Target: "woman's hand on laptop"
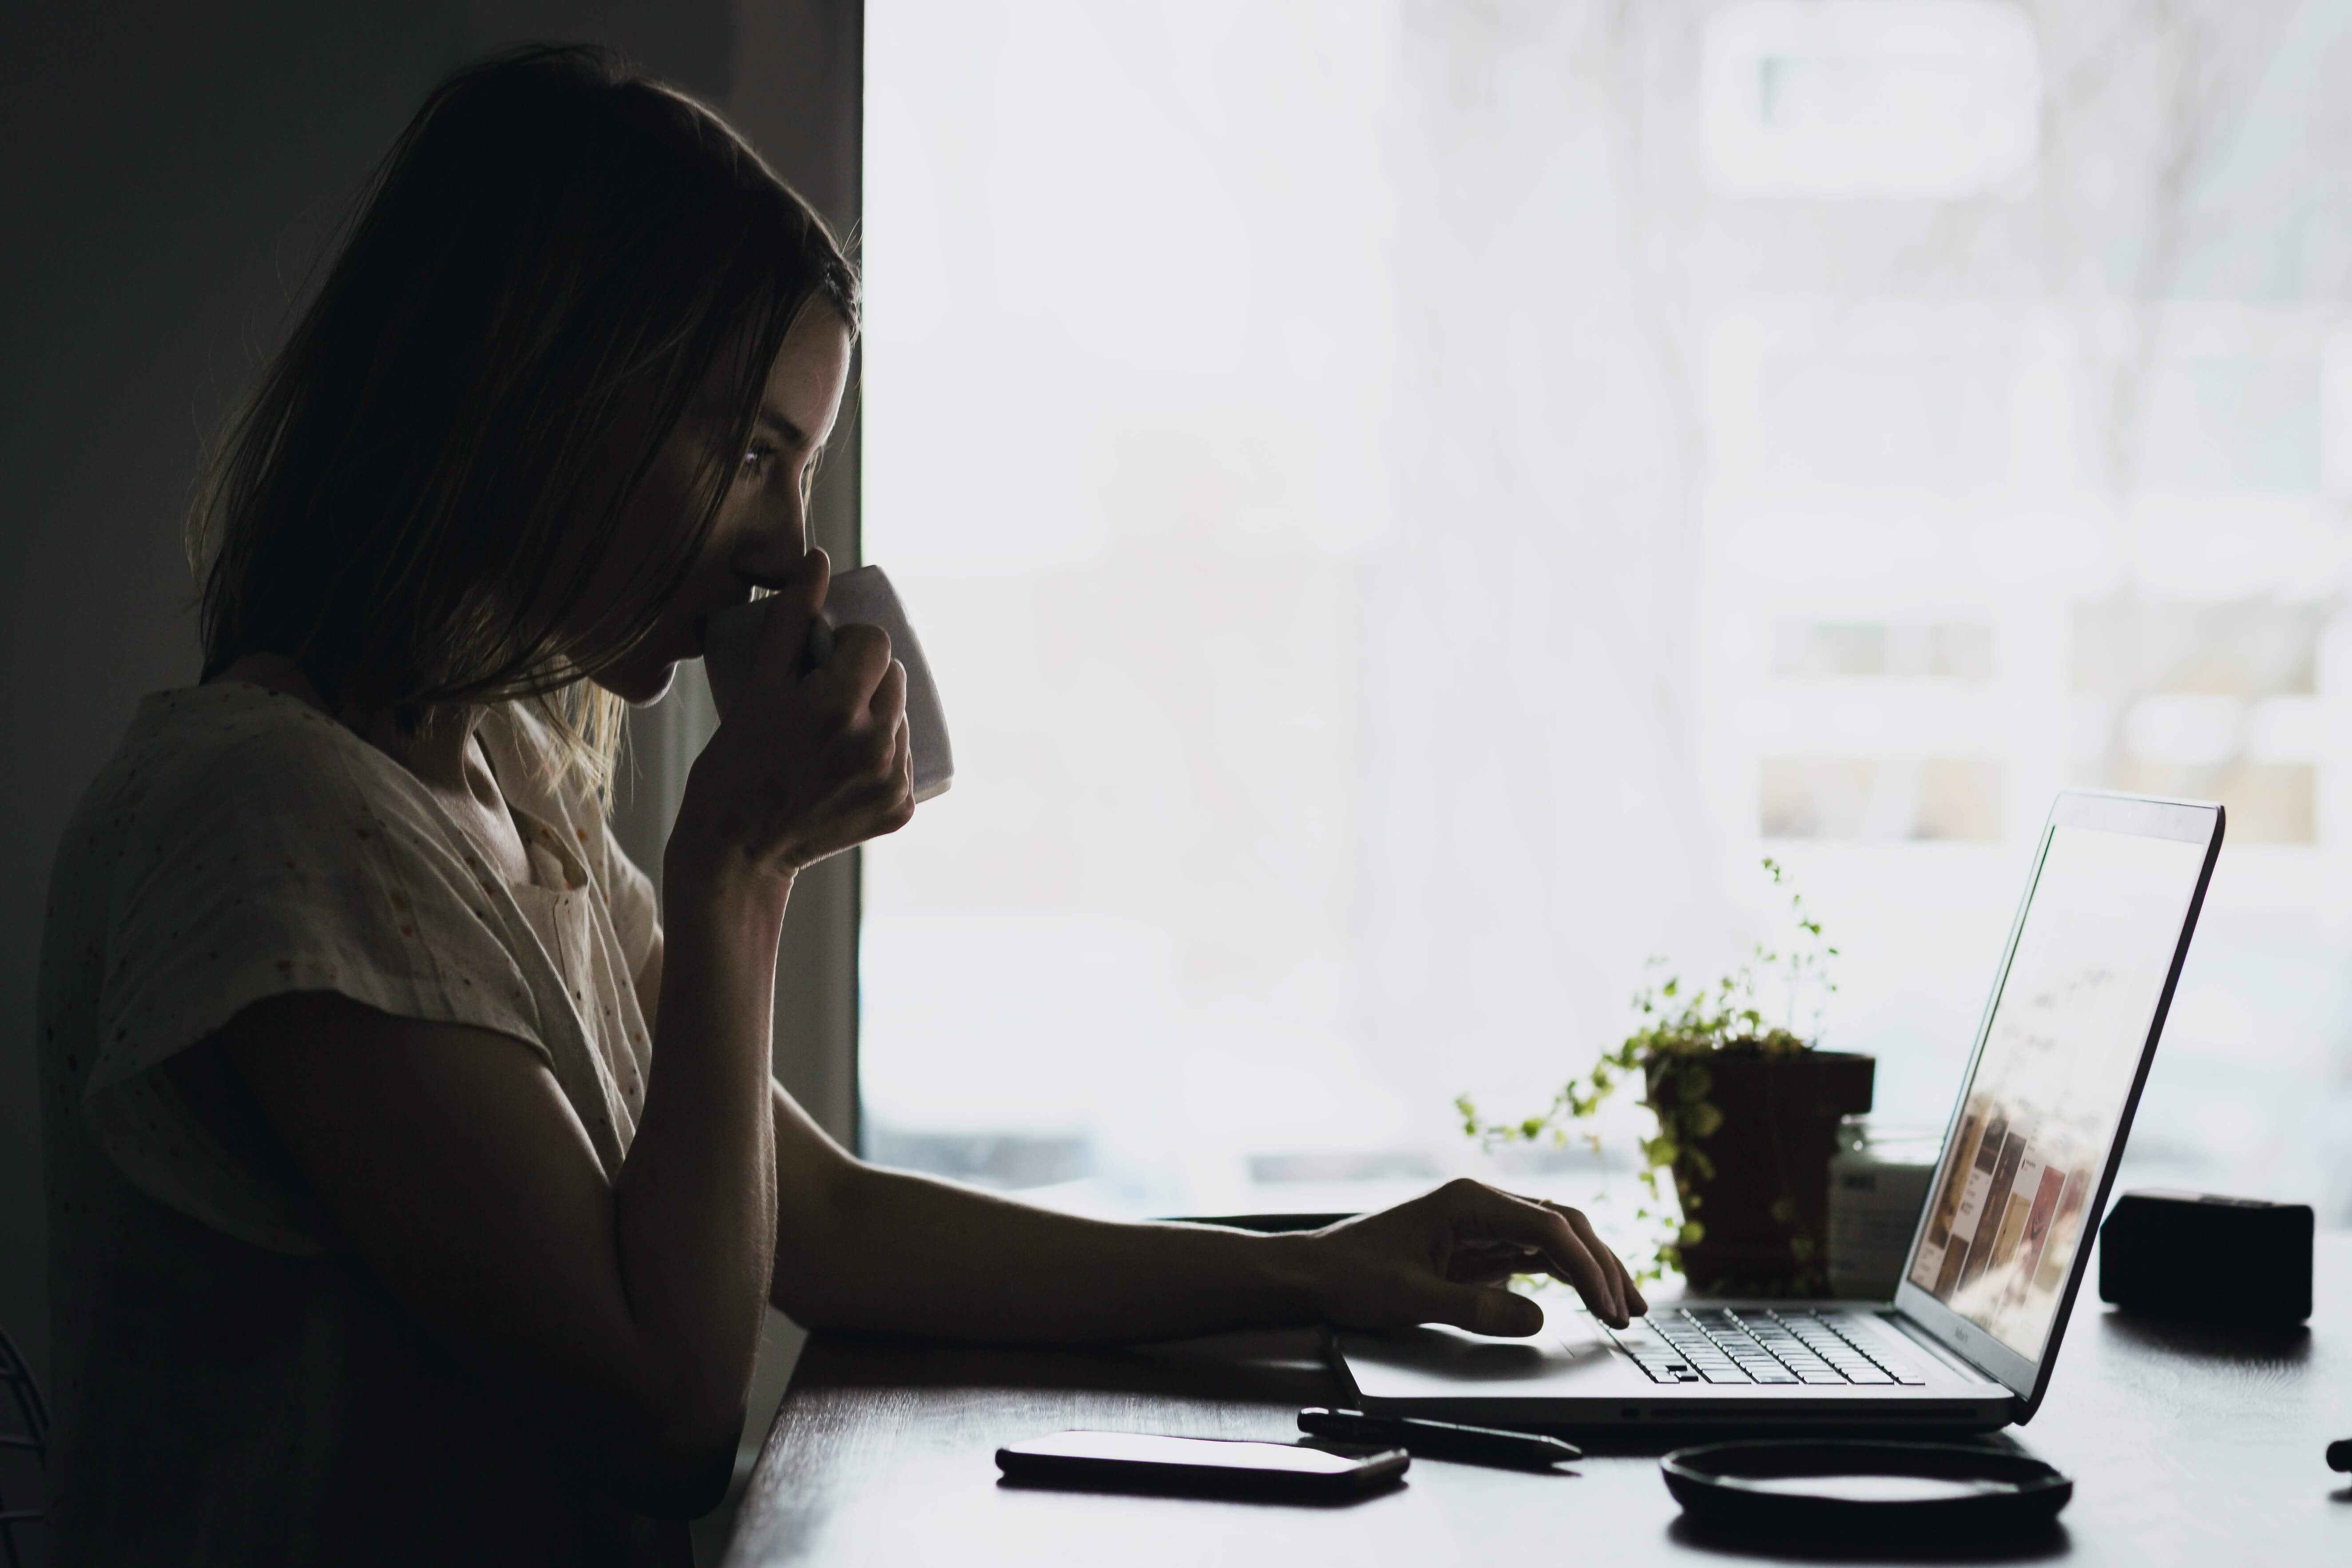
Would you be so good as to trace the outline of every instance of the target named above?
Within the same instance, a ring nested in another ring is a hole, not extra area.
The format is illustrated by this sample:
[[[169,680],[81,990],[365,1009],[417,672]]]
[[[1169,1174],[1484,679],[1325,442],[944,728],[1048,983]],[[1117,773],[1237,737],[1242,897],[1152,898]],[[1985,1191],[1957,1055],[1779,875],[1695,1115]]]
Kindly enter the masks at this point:
[[[1505,1288],[1513,1274],[1549,1274],[1574,1287],[1595,1315],[1614,1327],[1647,1310],[1627,1268],[1598,1237],[1582,1212],[1565,1205],[1512,1194],[1468,1179],[1457,1179],[1411,1202],[1332,1226],[1309,1237],[1319,1310],[1325,1321],[1344,1327],[1377,1329],[1440,1321],[1484,1334],[1523,1337],[1538,1332],[1545,1320],[1538,1304]]]

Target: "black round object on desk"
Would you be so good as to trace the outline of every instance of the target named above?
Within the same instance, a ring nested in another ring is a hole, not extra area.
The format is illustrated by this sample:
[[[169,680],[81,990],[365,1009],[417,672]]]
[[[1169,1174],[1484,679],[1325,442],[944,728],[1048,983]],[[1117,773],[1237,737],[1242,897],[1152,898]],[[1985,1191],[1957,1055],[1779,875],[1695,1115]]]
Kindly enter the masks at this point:
[[[1735,1531],[1753,1541],[1776,1537],[1833,1538],[1929,1543],[1960,1534],[1973,1538],[2028,1534],[2047,1529],[2072,1497],[2073,1480],[2047,1464],[2026,1456],[1965,1445],[1870,1441],[1760,1440],[1705,1445],[1675,1450],[1660,1460],[1665,1484],[1695,1524],[1712,1531]]]

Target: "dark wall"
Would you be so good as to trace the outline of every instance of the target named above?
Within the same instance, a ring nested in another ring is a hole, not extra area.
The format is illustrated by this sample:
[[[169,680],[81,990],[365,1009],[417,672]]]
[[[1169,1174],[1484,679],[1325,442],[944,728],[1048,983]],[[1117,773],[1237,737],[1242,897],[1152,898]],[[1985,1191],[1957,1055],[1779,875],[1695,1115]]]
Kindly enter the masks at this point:
[[[822,44],[841,5],[824,0],[746,1],[741,29],[731,0],[525,0],[488,3],[105,4],[100,0],[21,0],[0,9],[0,620],[9,689],[4,830],[0,828],[0,1320],[46,1370],[48,1333],[32,1022],[45,885],[56,833],[145,692],[191,681],[196,669],[191,579],[178,530],[206,434],[279,335],[320,240],[434,80],[457,62],[502,42],[538,37],[608,41],[681,86],[719,101],[729,98],[739,32],[757,36],[765,79],[791,75],[803,43]],[[746,99],[778,137],[821,135],[838,115],[766,90]],[[787,176],[855,204],[855,163],[800,172],[780,157]]]

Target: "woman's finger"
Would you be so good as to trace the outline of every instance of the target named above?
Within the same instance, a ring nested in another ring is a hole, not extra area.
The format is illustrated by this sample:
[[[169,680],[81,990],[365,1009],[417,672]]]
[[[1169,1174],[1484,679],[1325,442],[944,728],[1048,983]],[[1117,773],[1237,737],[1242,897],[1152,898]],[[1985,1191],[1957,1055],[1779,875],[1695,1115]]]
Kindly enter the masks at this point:
[[[1565,1217],[1589,1248],[1615,1275],[1619,1288],[1618,1300],[1630,1315],[1646,1314],[1646,1303],[1635,1287],[1631,1274],[1622,1262],[1598,1237],[1586,1215],[1580,1211],[1568,1205],[1547,1204]]]
[[[908,677],[904,662],[895,658],[891,658],[867,704],[867,711],[873,721],[878,724],[896,725],[905,718]]]
[[[1614,1327],[1628,1321],[1614,1271],[1603,1266],[1563,1216],[1547,1205],[1520,1198],[1465,1179],[1446,1188],[1454,1203],[1457,1234],[1517,1242],[1540,1253],[1552,1269],[1576,1288],[1589,1308]]]
[[[830,559],[822,549],[812,549],[775,587],[775,605],[762,616],[752,660],[753,668],[772,671],[782,679],[798,673],[812,621],[815,620],[829,587]]]
[[[1599,1238],[1587,1215],[1572,1206],[1549,1199],[1511,1194],[1526,1202],[1539,1204],[1561,1215],[1578,1233],[1580,1238],[1617,1280],[1620,1300],[1631,1315],[1644,1315],[1648,1305],[1636,1286],[1632,1273],[1613,1251]]]
[[[872,703],[893,667],[898,662],[892,658],[888,636],[878,627],[856,622],[835,628],[834,656],[826,665],[807,679],[828,693],[828,705],[844,717],[853,719]]]

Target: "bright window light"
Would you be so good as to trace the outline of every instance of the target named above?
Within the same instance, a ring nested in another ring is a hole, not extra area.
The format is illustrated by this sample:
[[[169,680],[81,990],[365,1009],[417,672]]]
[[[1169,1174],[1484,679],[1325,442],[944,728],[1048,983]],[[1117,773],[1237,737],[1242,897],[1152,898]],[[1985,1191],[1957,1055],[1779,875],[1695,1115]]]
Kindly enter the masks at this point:
[[[2032,188],[2040,138],[2041,85],[2035,34],[2021,6],[2000,0],[1749,0],[1727,6],[1706,19],[1702,56],[1703,138],[1709,177],[1726,194],[1755,196],[1953,198],[2026,195]]]
[[[2317,1202],[2328,1221],[2352,1220],[2352,645],[2343,498],[2352,488],[2352,208],[2310,171],[2344,165],[2352,9],[2303,7],[2291,39],[2258,7],[2122,8],[1968,3],[1426,5],[1369,0],[1203,0],[1181,7],[1049,0],[869,0],[864,549],[903,589],[955,725],[957,784],[865,857],[859,1057],[869,1153],[1098,1214],[1302,1213],[1381,1203],[1459,1170],[1582,1201],[1626,1184],[1636,1109],[1602,1126],[1616,1175],[1574,1147],[1497,1163],[1462,1138],[1453,1097],[1528,1112],[1617,1037],[1650,954],[1707,974],[1780,933],[1759,858],[1784,862],[1843,951],[1829,1043],[1877,1055],[1881,1126],[1941,1127],[2051,796],[2072,784],[2221,798],[2231,836],[2133,1140],[2134,1178]]]

